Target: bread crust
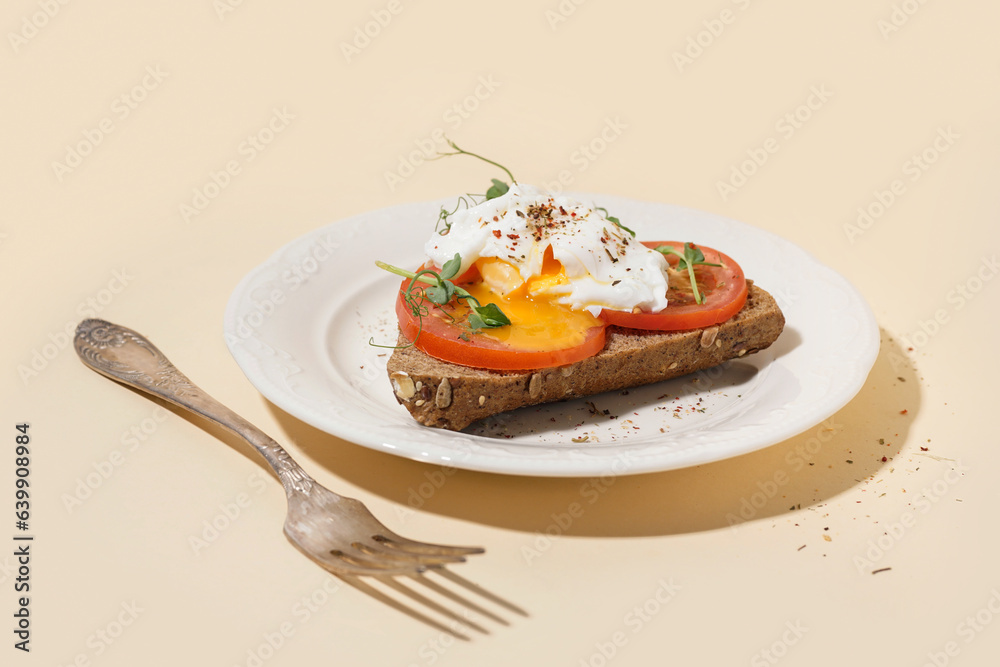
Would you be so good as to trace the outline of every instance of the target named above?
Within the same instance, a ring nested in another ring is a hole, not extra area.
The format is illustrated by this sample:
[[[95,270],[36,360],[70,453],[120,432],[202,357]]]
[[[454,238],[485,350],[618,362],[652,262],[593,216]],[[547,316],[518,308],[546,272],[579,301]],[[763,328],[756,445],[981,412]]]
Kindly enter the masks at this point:
[[[715,326],[680,332],[637,331],[613,326],[608,328],[605,349],[593,356],[565,366],[529,371],[496,371],[462,366],[434,359],[413,346],[396,348],[387,363],[387,369],[397,401],[409,411],[415,420],[426,426],[458,431],[483,418],[522,407],[638,386],[677,377],[767,348],[777,339],[784,326],[784,317],[774,298],[748,280],[748,298],[742,309],[727,321]],[[407,342],[400,335],[400,345]]]

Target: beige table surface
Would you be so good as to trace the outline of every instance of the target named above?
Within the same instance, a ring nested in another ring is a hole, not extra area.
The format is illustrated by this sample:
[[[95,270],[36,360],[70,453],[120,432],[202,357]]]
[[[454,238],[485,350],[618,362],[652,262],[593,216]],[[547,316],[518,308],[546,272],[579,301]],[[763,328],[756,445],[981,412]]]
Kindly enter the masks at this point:
[[[1000,193],[1000,7],[988,2],[721,0],[711,3],[591,2],[273,2],[229,0],[153,3],[13,0],[4,4],[0,87],[4,92],[0,274],[5,285],[0,481],[0,602],[4,665],[935,665],[993,665],[1000,653],[996,350]],[[236,282],[279,247],[320,225],[369,210],[476,190],[494,171],[464,159],[401,167],[444,131],[458,142],[509,164],[524,182],[565,181],[571,189],[684,205],[731,217],[782,235],[846,276],[867,298],[882,330],[882,349],[866,386],[831,421],[762,451],[702,467],[609,479],[595,502],[563,529],[558,514],[591,496],[593,480],[530,478],[458,471],[417,510],[407,505],[413,491],[442,474],[437,467],[379,453],[319,432],[270,405],[244,377],[222,340],[222,312]],[[468,611],[485,633],[413,604],[439,628],[322,572],[282,538],[282,491],[244,446],[85,370],[68,344],[67,330],[92,313],[149,334],[197,382],[280,440],[324,484],[362,499],[393,528],[420,539],[484,545],[487,553],[451,570],[512,606],[491,603],[453,581],[442,585],[494,612],[495,619]],[[14,649],[16,620],[15,425],[31,424],[30,654]],[[778,473],[789,479],[747,522],[730,529],[725,516],[738,511]],[[794,452],[824,434],[826,442],[800,470],[790,465]]]

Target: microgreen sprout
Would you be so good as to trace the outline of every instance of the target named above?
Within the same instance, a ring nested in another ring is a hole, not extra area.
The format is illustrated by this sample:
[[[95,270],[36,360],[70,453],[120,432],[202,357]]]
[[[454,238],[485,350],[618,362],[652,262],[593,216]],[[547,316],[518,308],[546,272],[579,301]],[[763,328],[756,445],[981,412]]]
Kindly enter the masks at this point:
[[[499,197],[505,194],[509,191],[509,185],[505,182],[495,178],[491,179],[492,184],[486,193],[486,199],[489,200]]]
[[[676,255],[679,259],[677,270],[687,270],[689,276],[693,294],[696,303],[700,304],[704,303],[704,298],[700,293],[697,286],[694,269],[694,265],[700,265],[716,267],[721,267],[721,264],[706,262],[704,254],[701,249],[689,242],[684,244],[683,254],[677,251],[668,245],[657,246],[656,250],[666,255]]]
[[[497,167],[504,171],[507,174],[512,184],[517,182],[511,171],[504,166],[494,161],[474,153],[468,152],[461,148],[451,140],[446,138],[448,145],[452,148],[454,152],[438,152],[437,156],[429,159],[439,159],[442,157],[458,155],[466,155],[470,156]],[[499,186],[502,188],[491,197],[487,191],[487,198],[490,199],[503,194],[507,191],[507,184],[496,179],[492,179],[495,188]]]
[[[619,218],[610,215],[607,209],[603,207],[596,207],[596,210],[603,212],[604,215],[607,220],[613,223],[634,238],[637,234],[635,232],[620,222]]]
[[[442,307],[454,301],[463,301],[470,309],[467,319],[468,326],[473,333],[478,333],[481,329],[494,328],[510,325],[510,320],[495,303],[482,304],[466,290],[452,281],[461,267],[462,262],[460,256],[457,252],[453,258],[444,263],[440,270],[424,269],[415,272],[400,268],[381,261],[376,261],[377,267],[410,280],[409,284],[401,292],[404,301],[412,314],[418,321],[420,326],[412,344],[422,331],[424,317],[430,314],[428,301],[453,320],[454,316]]]
[[[485,194],[468,194],[464,197],[460,197],[454,208],[450,211],[443,205],[440,210],[435,230],[441,235],[445,235],[450,231],[451,223],[451,217],[462,207],[469,208],[488,200],[502,196],[508,192],[510,184],[499,179],[492,178],[490,187],[486,190]],[[499,168],[505,172],[509,178],[511,183],[517,182],[511,171],[499,163],[474,153],[468,152],[461,148],[451,140],[446,138],[447,143],[454,150],[450,152],[440,152],[430,160],[434,160],[449,156],[466,155],[473,157]]]
[[[477,195],[467,194],[464,196],[459,196],[454,208],[449,211],[445,206],[441,206],[435,227],[435,231],[441,235],[447,235],[450,230],[451,224],[451,217],[461,208],[470,208],[480,203],[477,199]]]

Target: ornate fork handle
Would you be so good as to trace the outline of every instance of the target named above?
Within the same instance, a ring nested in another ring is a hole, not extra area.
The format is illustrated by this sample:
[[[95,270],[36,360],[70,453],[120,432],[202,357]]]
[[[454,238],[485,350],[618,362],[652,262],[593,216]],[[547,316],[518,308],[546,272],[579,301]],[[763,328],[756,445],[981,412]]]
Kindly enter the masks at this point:
[[[86,319],[78,325],[74,342],[76,350],[82,361],[94,370],[113,379],[190,410],[224,427],[249,442],[275,470],[288,496],[296,491],[308,494],[315,482],[288,454],[278,443],[240,416],[213,398],[183,375],[151,341],[133,330],[99,319]]]

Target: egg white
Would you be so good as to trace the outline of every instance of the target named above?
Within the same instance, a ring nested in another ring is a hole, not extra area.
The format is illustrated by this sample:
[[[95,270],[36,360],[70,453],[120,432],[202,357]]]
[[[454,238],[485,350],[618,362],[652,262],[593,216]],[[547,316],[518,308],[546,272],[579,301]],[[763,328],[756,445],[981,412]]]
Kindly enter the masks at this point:
[[[556,196],[530,186],[514,183],[506,194],[455,213],[448,234],[435,234],[425,245],[426,256],[439,267],[458,253],[462,259],[461,273],[481,258],[498,258],[514,266],[524,281],[540,276],[546,250],[551,246],[553,257],[563,265],[568,282],[541,290],[555,302],[596,315],[603,309],[659,311],[667,306],[668,265],[663,255],[642,245],[593,206],[565,196]]]

